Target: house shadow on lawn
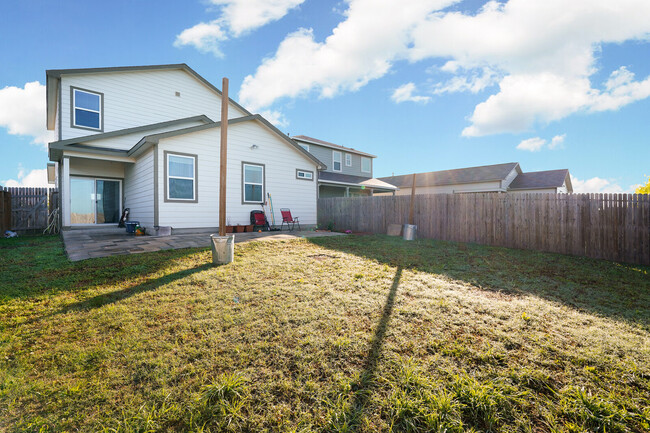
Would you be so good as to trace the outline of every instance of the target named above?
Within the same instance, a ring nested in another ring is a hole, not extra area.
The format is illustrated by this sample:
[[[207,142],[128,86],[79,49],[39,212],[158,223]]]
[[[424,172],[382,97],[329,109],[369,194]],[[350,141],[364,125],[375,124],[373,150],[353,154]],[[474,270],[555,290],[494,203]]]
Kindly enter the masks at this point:
[[[533,295],[580,310],[641,326],[645,329],[650,329],[650,267],[633,265],[558,254],[425,239],[405,242],[402,238],[383,235],[361,236],[352,235],[344,237],[316,238],[307,240],[322,247],[356,255],[392,266],[401,267],[443,276],[470,284],[482,290],[489,290],[517,296]]]
[[[117,284],[147,275],[156,273],[177,261],[198,253],[203,249],[192,248],[188,249],[169,250],[131,255],[122,255],[71,262],[66,257],[61,240],[56,236],[28,236],[7,240],[12,242],[3,242],[2,263],[0,263],[0,303],[13,299],[54,295],[65,292],[82,292],[86,290],[111,284]]]

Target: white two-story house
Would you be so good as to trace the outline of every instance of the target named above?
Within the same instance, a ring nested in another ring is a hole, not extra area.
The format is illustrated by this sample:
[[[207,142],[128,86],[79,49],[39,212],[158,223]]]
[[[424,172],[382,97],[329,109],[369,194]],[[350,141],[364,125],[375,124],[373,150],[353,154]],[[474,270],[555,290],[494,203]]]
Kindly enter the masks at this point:
[[[130,208],[130,220],[138,220],[144,227],[171,226],[174,230],[191,229],[216,230],[218,223],[221,93],[218,89],[185,64],[150,66],[47,70],[47,128],[56,132],[57,140],[49,144],[49,159],[58,163],[57,183],[61,193],[62,228],[117,224],[124,208]],[[248,224],[250,210],[259,210],[271,192],[276,221],[281,221],[279,208],[288,208],[306,225],[315,224],[318,186],[313,174],[326,168],[325,164],[259,115],[252,114],[232,100],[228,102],[227,221],[231,224]]]
[[[318,177],[319,198],[334,197],[344,197],[370,195],[377,193],[391,193],[399,189],[398,187],[373,177],[373,160],[376,156],[365,152],[303,135],[299,135],[290,137],[300,146],[324,163],[324,167],[319,170]]]

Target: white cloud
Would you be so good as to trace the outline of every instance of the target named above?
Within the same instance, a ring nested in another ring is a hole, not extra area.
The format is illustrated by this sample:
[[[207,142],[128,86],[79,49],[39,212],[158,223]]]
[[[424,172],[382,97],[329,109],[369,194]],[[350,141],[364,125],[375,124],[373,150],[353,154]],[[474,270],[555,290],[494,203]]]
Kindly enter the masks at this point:
[[[247,32],[263,26],[273,21],[277,21],[283,17],[292,9],[302,4],[305,0],[210,0],[214,5],[223,5],[222,14],[222,19],[230,29],[235,37]]]
[[[52,187],[54,186],[47,183],[47,169],[35,169],[26,174],[24,168],[19,163],[17,176],[18,180],[12,179],[5,180],[0,182],[6,187]]]
[[[46,130],[46,97],[45,93],[46,87],[36,81],[25,84],[24,88],[10,86],[0,89],[0,127],[7,128],[9,134],[27,136],[33,137],[33,143],[43,145],[46,150],[47,143],[55,139],[53,131]]]
[[[453,4],[455,0],[424,0],[404,2],[399,4],[394,0],[349,0],[344,19],[323,42],[316,41],[311,29],[301,29],[287,36],[280,44],[274,56],[264,60],[254,74],[246,77],[239,92],[239,98],[243,105],[255,110],[270,105],[280,98],[287,97],[296,98],[315,90],[324,98],[331,98],[343,92],[354,92],[372,80],[382,77],[389,71],[396,60],[405,59],[411,39],[412,27],[423,22],[428,12]]]
[[[598,68],[597,56],[603,45],[633,40],[647,42],[650,34],[650,2],[643,0],[572,0],[510,0],[506,2],[489,1],[476,14],[445,11],[455,0],[415,0],[399,3],[395,0],[348,0],[344,19],[323,42],[317,41],[310,30],[302,29],[287,36],[272,56],[264,60],[253,75],[246,77],[240,92],[242,102],[255,108],[267,107],[283,97],[302,97],[315,90],[322,97],[332,97],[342,92],[354,91],[389,72],[399,60],[419,61],[444,58],[447,62],[439,71],[453,76],[433,86],[433,94],[483,91],[498,82],[499,89],[475,108],[462,135],[471,136],[526,131],[535,125],[556,121],[579,111],[586,112],[612,110],[650,96],[650,77],[639,81],[625,67],[614,71],[606,84],[594,86],[591,79]]]
[[[567,135],[565,134],[554,136],[549,142],[545,139],[538,137],[531,138],[523,140],[516,146],[517,149],[526,151],[535,152],[542,150],[542,148],[546,147],[552,150],[563,147],[563,143]]]
[[[209,23],[200,23],[181,32],[177,37],[174,43],[174,47],[181,47],[187,45],[191,45],[200,51],[205,53],[210,52],[219,57],[224,57],[219,47],[219,42],[226,40],[228,38],[216,20]]]
[[[408,102],[425,103],[429,102],[430,98],[431,97],[425,96],[412,95],[416,91],[416,87],[414,83],[410,82],[403,85],[394,90],[393,95],[392,93],[391,98],[395,103]]]
[[[280,111],[274,110],[265,110],[258,113],[276,127],[281,128],[285,127],[289,125],[288,121]]]
[[[524,140],[519,143],[516,148],[520,150],[524,150],[534,152],[540,151],[545,144],[546,144],[546,140],[538,137],[534,137],[536,138],[532,138]]]
[[[305,0],[210,0],[211,4],[220,8],[221,17],[207,23],[203,22],[182,31],[176,38],[173,46],[180,47],[188,45],[193,46],[200,51],[205,53],[209,52],[218,57],[224,57],[220,47],[220,43],[227,40],[231,37],[237,37],[284,17],[292,9],[302,4]]]
[[[594,177],[586,180],[580,180],[572,175],[571,176],[571,182],[573,187],[574,193],[620,193],[625,192],[621,186],[609,180],[598,177]]]
[[[549,149],[551,149],[562,148],[563,146],[564,141],[566,137],[566,134],[561,134],[563,135],[558,135],[554,136],[549,144]]]

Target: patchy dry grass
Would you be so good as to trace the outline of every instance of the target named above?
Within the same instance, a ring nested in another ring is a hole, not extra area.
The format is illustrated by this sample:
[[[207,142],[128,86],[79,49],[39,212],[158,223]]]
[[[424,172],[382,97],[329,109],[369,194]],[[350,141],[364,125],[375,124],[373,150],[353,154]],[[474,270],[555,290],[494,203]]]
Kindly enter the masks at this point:
[[[650,268],[564,256],[423,240],[408,243],[383,236],[349,236],[298,241],[237,244],[235,263],[218,268],[210,267],[210,251],[190,249],[69,263],[57,237],[0,240],[0,431],[226,431],[565,432],[646,432],[650,427]]]

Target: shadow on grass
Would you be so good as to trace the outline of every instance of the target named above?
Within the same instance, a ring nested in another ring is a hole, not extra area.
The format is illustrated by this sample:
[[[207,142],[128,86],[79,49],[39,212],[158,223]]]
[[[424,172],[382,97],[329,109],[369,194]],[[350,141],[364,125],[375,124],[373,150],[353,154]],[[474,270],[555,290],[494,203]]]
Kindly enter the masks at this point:
[[[352,235],[343,237],[312,238],[307,241],[322,247],[356,255],[393,266],[413,269],[468,283],[482,290],[495,291],[517,296],[533,295],[580,310],[642,326],[650,330],[650,267],[625,264],[574,256],[425,239],[405,241],[400,238],[383,235],[362,236]]]
[[[392,315],[394,304],[402,273],[402,267],[398,266],[386,299],[382,315],[375,331],[366,360],[358,382],[352,386],[353,395],[344,414],[337,414],[338,421],[342,421],[352,428],[356,428],[366,406],[375,382],[377,369],[381,356],[383,346],[390,319]],[[333,430],[337,431],[340,429],[336,428]]]
[[[71,304],[51,313],[22,322],[18,325],[31,324],[62,314],[78,311],[87,311],[98,308],[121,301],[138,294],[154,290],[166,284],[182,279],[191,275],[211,268],[213,264],[209,263],[194,268],[186,269],[159,277],[149,279],[139,284],[119,290],[102,294]]]
[[[18,238],[0,240],[0,304],[14,299],[56,294],[63,292],[82,292],[88,289],[110,284],[114,284],[157,272],[169,266],[175,261],[192,255],[202,250],[197,248],[159,251],[158,252],[116,256],[71,262],[66,257],[60,236],[26,236]]]

